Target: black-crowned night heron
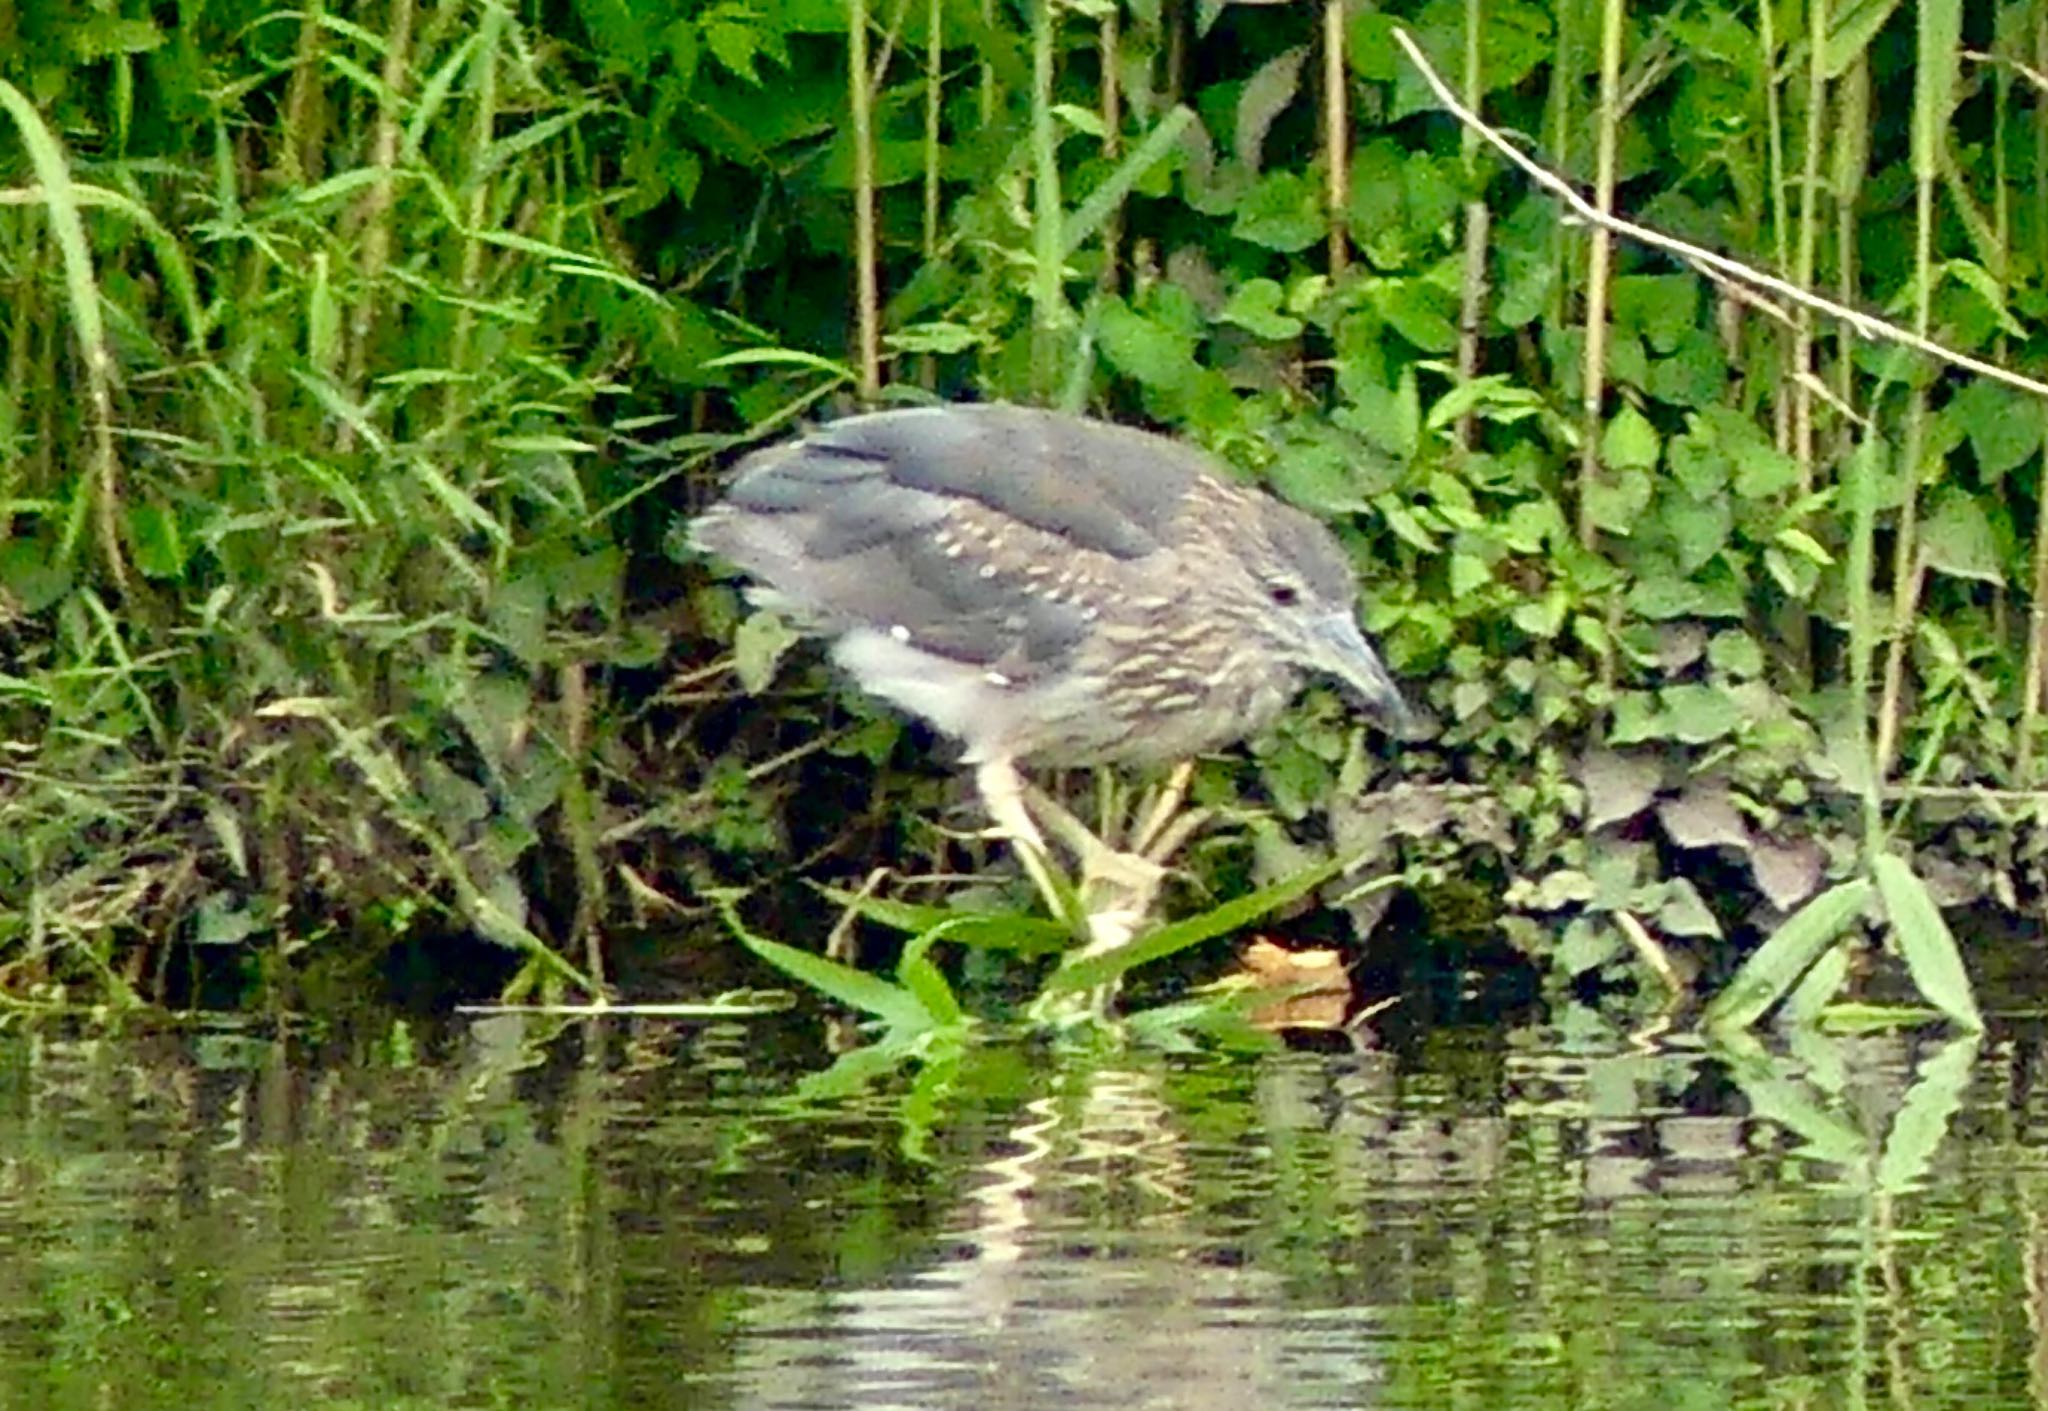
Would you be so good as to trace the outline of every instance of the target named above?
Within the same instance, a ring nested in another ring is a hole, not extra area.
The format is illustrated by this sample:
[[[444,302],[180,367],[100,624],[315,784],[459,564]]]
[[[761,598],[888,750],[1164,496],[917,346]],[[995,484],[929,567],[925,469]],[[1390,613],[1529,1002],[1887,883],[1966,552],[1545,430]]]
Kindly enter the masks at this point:
[[[742,568],[756,583],[749,596],[831,643],[832,658],[863,688],[962,743],[994,822],[1018,844],[1044,852],[1015,766],[1184,761],[1268,727],[1313,673],[1335,677],[1385,720],[1402,717],[1401,693],[1354,621],[1355,578],[1345,553],[1324,525],[1260,491],[1219,478],[1205,455],[1152,433],[1023,407],[956,405],[858,415],[746,457],[725,497],[692,525],[693,544]]]

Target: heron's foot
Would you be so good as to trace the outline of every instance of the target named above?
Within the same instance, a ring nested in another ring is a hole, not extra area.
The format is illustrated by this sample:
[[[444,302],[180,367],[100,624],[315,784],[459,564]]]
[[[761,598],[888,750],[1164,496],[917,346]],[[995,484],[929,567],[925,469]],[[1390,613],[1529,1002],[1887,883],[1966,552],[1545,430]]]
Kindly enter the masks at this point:
[[[1185,807],[1193,763],[1178,765],[1166,782],[1139,807],[1122,848],[1114,845],[1047,794],[1025,782],[1010,761],[1000,760],[978,765],[976,781],[998,835],[1011,842],[1020,862],[1052,913],[1086,932],[1085,954],[1101,954],[1126,946],[1153,924],[1158,895],[1170,870],[1169,863],[1210,816],[1209,810]],[[1060,870],[1046,841],[1049,834],[1078,867],[1078,885]],[[1122,815],[1113,804],[1106,807],[1112,821]],[[1113,834],[1121,830],[1114,821],[1108,824]]]

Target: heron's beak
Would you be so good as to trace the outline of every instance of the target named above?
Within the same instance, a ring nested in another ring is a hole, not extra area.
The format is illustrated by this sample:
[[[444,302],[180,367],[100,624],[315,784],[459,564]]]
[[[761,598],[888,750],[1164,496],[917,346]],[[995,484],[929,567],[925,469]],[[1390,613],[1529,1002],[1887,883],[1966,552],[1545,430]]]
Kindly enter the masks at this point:
[[[1314,667],[1333,676],[1349,686],[1367,710],[1392,733],[1399,735],[1410,726],[1413,716],[1397,684],[1348,613],[1334,613],[1318,620],[1310,630],[1315,649]]]

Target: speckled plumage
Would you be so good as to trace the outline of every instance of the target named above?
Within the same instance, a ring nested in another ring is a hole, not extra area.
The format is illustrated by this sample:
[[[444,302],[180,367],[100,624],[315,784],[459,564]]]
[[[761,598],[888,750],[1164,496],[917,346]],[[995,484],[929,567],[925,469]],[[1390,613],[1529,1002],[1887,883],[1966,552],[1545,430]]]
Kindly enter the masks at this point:
[[[753,598],[787,613],[801,629],[831,640],[834,659],[862,686],[962,742],[972,764],[1026,760],[1058,765],[1181,758],[1220,747],[1268,726],[1313,672],[1336,676],[1378,714],[1398,716],[1401,697],[1352,619],[1355,581],[1346,555],[1325,526],[1257,490],[1223,481],[1202,453],[1162,437],[1098,421],[1020,407],[963,405],[876,413],[843,420],[746,458],[725,498],[692,525],[696,547],[735,563],[754,580]]]

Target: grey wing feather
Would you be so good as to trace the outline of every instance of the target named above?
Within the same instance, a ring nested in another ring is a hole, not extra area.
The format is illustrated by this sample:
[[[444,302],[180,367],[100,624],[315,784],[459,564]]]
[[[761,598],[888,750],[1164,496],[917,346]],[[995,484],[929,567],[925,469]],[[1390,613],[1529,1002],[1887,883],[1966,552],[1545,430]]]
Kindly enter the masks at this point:
[[[1128,560],[1145,556],[1160,547],[1191,486],[1210,466],[1200,453],[1156,435],[1108,423],[1023,407],[992,405],[940,407],[872,414],[835,422],[806,443],[879,463],[894,484],[939,495],[965,497],[1018,522],[1057,535],[1066,544]]]
[[[830,634],[861,626],[904,630],[921,648],[994,669],[1021,681],[1061,658],[1087,631],[1081,609],[1028,592],[1009,574],[984,575],[973,560],[947,555],[937,536],[960,494],[1016,519],[1009,536],[1032,541],[1046,558],[1060,562],[1078,547],[1045,521],[1071,509],[1013,493],[999,506],[987,484],[977,495],[951,482],[976,482],[975,474],[954,463],[989,452],[987,429],[945,445],[960,428],[949,420],[924,429],[941,432],[936,452],[931,435],[872,434],[879,426],[922,413],[885,413],[834,424],[816,435],[758,453],[744,462],[726,498],[691,526],[694,545],[740,565],[761,583],[757,598],[790,611],[813,631]],[[1157,543],[1141,525],[1105,537],[1130,553],[1149,552]],[[1048,478],[1032,469],[1019,474],[1015,462],[991,469],[986,481],[1023,484]],[[1096,520],[1114,520],[1118,512],[1091,508]],[[1010,504],[1020,505],[1037,517],[1013,513]]]

